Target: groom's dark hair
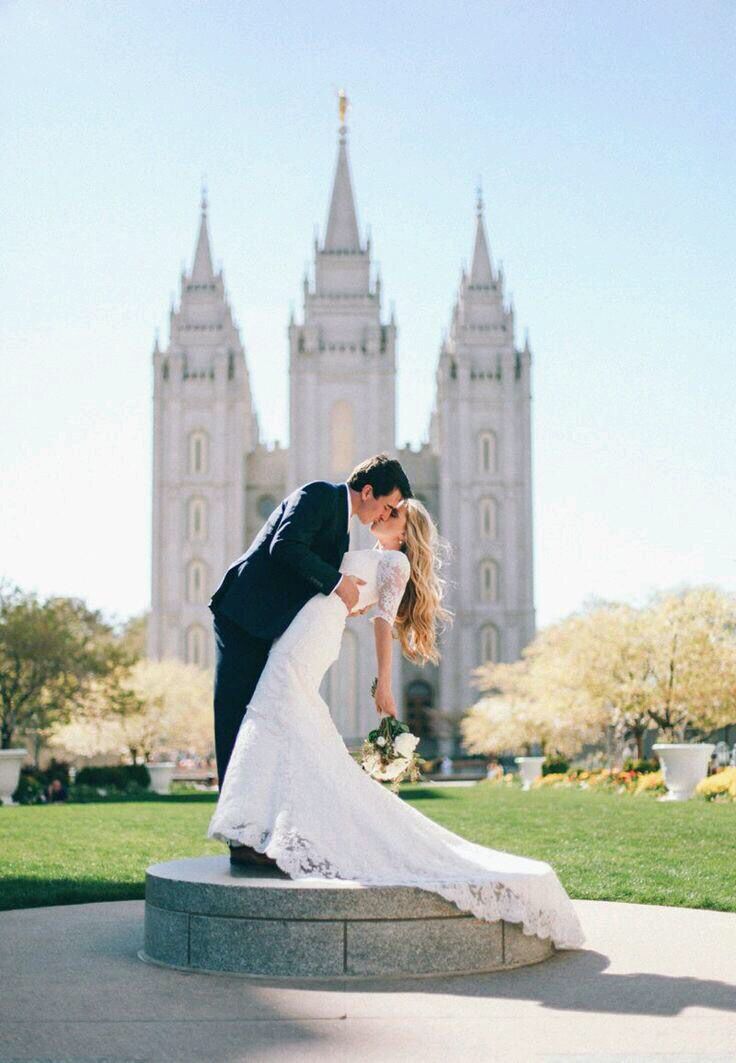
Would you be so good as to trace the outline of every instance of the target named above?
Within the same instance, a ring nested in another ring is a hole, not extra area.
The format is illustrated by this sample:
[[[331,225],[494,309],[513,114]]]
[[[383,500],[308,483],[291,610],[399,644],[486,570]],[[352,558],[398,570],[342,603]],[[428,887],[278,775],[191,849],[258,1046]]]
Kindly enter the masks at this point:
[[[365,460],[354,468],[347,481],[350,488],[359,492],[368,484],[372,487],[374,497],[385,496],[397,488],[404,499],[412,497],[412,491],[407,476],[398,460],[390,458],[387,454],[382,453]]]

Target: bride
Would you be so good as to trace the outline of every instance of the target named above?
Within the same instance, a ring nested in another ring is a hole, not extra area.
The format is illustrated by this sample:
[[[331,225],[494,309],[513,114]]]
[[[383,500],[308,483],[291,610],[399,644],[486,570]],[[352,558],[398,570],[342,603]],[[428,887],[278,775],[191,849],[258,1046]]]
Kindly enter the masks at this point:
[[[347,749],[318,690],[325,673],[338,656],[347,613],[339,596],[318,594],[309,599],[273,646],[240,728],[207,836],[264,853],[292,878],[336,878],[371,885],[408,885],[436,893],[480,919],[520,922],[525,933],[551,939],[557,948],[578,948],[584,941],[579,921],[567,894],[550,865],[472,843],[435,823],[366,774]],[[375,697],[378,714],[397,715],[390,682],[394,631],[405,656],[414,662],[437,661],[437,626],[449,614],[443,609],[437,531],[427,511],[419,501],[409,497],[385,520],[370,524],[377,547],[345,552],[339,571],[362,580],[356,613],[373,606],[378,682]]]

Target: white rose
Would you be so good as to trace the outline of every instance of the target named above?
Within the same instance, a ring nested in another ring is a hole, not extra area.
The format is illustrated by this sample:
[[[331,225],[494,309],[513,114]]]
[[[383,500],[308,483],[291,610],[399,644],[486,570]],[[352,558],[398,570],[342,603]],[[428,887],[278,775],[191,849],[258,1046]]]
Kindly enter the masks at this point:
[[[379,736],[376,740],[376,744],[381,747],[385,746],[386,742],[386,741],[385,737],[381,736]]]
[[[405,757],[401,756],[394,759],[384,770],[383,776],[387,780],[392,780],[406,770],[408,766],[408,761]]]
[[[420,740],[409,732],[404,732],[394,739],[394,748],[399,755],[408,759],[411,758],[418,743]]]
[[[366,772],[372,775],[380,768],[380,758],[375,754],[371,754],[364,757],[362,761],[362,766]]]

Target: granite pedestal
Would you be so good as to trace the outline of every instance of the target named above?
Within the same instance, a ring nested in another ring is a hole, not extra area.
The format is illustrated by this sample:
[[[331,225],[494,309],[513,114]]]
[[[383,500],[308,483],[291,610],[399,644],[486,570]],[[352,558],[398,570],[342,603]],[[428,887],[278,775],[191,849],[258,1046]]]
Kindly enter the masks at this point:
[[[523,934],[520,925],[502,922],[488,923],[463,912],[436,894],[410,887],[365,887],[353,882],[319,879],[293,880],[276,868],[233,868],[226,855],[185,859],[152,865],[146,872],[145,945],[141,959],[180,969],[284,978],[315,978],[429,975],[494,971],[538,963],[556,951],[549,940]]]

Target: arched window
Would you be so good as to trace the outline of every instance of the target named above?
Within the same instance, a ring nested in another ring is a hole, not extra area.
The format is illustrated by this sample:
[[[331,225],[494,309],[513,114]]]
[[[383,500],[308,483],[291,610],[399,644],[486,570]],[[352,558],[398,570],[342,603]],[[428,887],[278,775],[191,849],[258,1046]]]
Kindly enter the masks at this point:
[[[481,537],[495,540],[498,536],[498,503],[494,498],[490,497],[480,499],[479,515],[480,513],[480,533]]]
[[[270,495],[264,495],[258,498],[257,507],[258,515],[264,522],[268,519],[277,505],[276,499]]]
[[[498,663],[500,654],[499,643],[499,632],[495,625],[491,624],[487,624],[480,628],[479,635],[479,664],[481,665],[489,662]]]
[[[344,400],[339,400],[333,404],[330,413],[330,467],[332,476],[347,476],[354,464],[354,420],[352,404]]]
[[[431,737],[431,729],[429,712],[433,708],[434,700],[432,687],[425,680],[416,680],[409,683],[406,692],[406,698],[405,721],[408,725],[411,733],[420,738]]]
[[[480,598],[483,603],[492,603],[498,601],[498,564],[493,560],[488,559],[481,562],[479,572],[480,577],[479,584]]]
[[[206,570],[203,562],[199,560],[194,560],[189,563],[187,570],[187,601],[192,604],[203,604],[205,600],[206,576]]]
[[[207,473],[208,469],[208,436],[203,430],[198,430],[191,433],[189,437],[189,471],[191,475],[202,475]]]
[[[204,628],[199,625],[193,625],[186,631],[186,662],[201,667],[206,667],[207,663],[207,647],[206,634]]]
[[[187,520],[188,536],[189,542],[200,542],[206,540],[207,536],[207,511],[206,500],[202,498],[190,498],[188,505]]]
[[[486,474],[495,473],[497,469],[497,442],[495,432],[488,430],[479,433],[478,440],[478,459],[480,472]]]

